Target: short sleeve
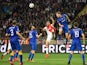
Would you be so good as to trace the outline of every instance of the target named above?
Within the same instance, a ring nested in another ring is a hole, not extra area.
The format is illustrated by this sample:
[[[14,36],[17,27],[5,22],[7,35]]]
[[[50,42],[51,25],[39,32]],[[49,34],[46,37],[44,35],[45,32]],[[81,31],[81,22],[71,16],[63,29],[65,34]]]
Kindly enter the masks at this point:
[[[6,29],[6,34],[9,34],[10,33],[9,29],[10,28]]]
[[[16,26],[15,31],[18,32],[19,32],[19,28],[20,27]]]
[[[80,30],[80,34],[83,34],[83,32],[81,28]]]

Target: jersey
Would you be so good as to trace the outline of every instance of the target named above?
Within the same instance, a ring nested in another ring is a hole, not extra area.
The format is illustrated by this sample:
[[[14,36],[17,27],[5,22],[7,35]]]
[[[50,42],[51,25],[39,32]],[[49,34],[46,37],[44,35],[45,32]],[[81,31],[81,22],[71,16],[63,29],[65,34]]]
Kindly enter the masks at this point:
[[[31,30],[29,33],[29,41],[31,44],[35,44],[36,42],[36,40],[37,36],[36,38],[37,32],[36,30]]]
[[[81,40],[80,38],[83,33],[82,29],[78,28],[75,28],[71,30],[69,34],[72,36],[72,42],[70,50],[73,51],[77,48],[79,51],[82,51]]]
[[[46,30],[47,34],[48,35],[53,34],[51,33],[55,31],[55,30],[54,26],[52,24],[47,26],[44,28]]]
[[[75,28],[70,31],[70,35],[72,36],[72,40],[79,40],[80,42],[80,38],[83,33],[82,29],[78,28]]]
[[[19,32],[19,30],[18,26],[12,26],[8,28],[6,32],[8,34],[10,34],[10,41],[12,49],[13,50],[21,50],[21,47],[19,42],[19,38],[17,34],[15,33],[18,32]]]
[[[8,28],[6,33],[9,34],[10,34],[10,41],[15,41],[19,39],[17,34],[15,33],[18,32],[19,32],[19,30],[18,26],[12,26]]]
[[[57,18],[57,23],[61,23],[59,24],[64,25],[64,27],[68,27],[68,22],[66,16],[66,14],[62,14],[62,17],[61,18]]]

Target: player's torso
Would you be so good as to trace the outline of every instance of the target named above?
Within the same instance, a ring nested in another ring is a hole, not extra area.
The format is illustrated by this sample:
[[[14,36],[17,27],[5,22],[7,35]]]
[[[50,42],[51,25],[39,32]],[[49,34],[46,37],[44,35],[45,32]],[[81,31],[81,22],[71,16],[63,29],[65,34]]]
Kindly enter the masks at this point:
[[[80,33],[80,28],[75,28],[77,29],[72,29],[72,33],[71,37],[72,35],[72,40],[75,41],[80,41],[81,34]]]
[[[68,22],[65,15],[63,14],[62,13],[62,17],[57,19],[57,21],[59,21],[62,25],[67,26],[68,24]]]
[[[10,39],[11,41],[15,41],[18,40],[18,35],[16,33],[16,26],[13,26],[9,27],[9,29]]]
[[[36,33],[35,35],[36,31],[34,30],[33,30],[29,32],[29,40],[30,38],[29,42],[32,43],[36,43]]]
[[[51,35],[54,31],[54,26],[52,24],[48,26],[46,26],[46,29],[47,35]]]

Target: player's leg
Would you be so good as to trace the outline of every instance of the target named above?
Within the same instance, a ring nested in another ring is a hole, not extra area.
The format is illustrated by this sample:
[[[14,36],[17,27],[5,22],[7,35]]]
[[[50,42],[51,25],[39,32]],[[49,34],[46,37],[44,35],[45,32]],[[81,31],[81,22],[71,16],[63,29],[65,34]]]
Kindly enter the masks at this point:
[[[62,32],[63,32],[63,28],[61,26],[59,29],[58,37],[57,35],[57,40],[61,40]]]
[[[36,44],[30,44],[31,48],[31,50],[28,57],[28,61],[34,62],[33,61],[33,60],[36,48]]]
[[[14,42],[12,40],[11,42],[12,52],[11,53],[10,60],[10,64],[13,65],[14,65],[13,62],[15,52],[16,46]]]
[[[64,26],[63,30],[65,34],[66,42],[65,44],[67,45],[68,41],[68,27],[65,28]]]
[[[16,53],[14,55],[14,61],[18,61],[18,51],[16,51]]]
[[[71,51],[68,58],[68,65],[70,65],[71,59],[72,59],[73,51]]]
[[[10,50],[6,51],[6,52],[2,54],[1,59],[3,59],[5,55],[9,54],[11,51],[12,50]]]
[[[72,57],[73,52],[76,48],[76,46],[74,42],[73,40],[70,48],[70,52],[71,51],[68,58],[68,65],[70,65],[70,64]]]
[[[18,53],[20,61],[20,65],[23,65],[23,60],[22,53],[22,49],[20,44],[19,41],[14,42],[16,43],[16,53],[18,50]]]
[[[83,64],[84,65],[85,65],[85,60],[84,51],[82,51],[82,49],[81,42],[78,42],[77,47],[80,52],[82,58]]]
[[[52,39],[52,34],[51,34],[47,36],[46,45],[46,53],[45,57],[48,58],[49,54],[48,56],[49,52],[49,44]]]

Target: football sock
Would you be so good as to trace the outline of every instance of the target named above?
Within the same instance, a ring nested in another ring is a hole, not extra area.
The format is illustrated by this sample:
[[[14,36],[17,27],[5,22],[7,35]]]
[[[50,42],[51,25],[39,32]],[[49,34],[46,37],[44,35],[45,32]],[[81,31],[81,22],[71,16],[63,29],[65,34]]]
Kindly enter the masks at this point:
[[[83,64],[85,62],[85,58],[84,54],[82,54],[82,58]]]
[[[68,62],[70,62],[72,57],[72,54],[69,54]]]
[[[20,61],[22,64],[22,59],[23,59],[22,55],[18,56],[20,57]]]

